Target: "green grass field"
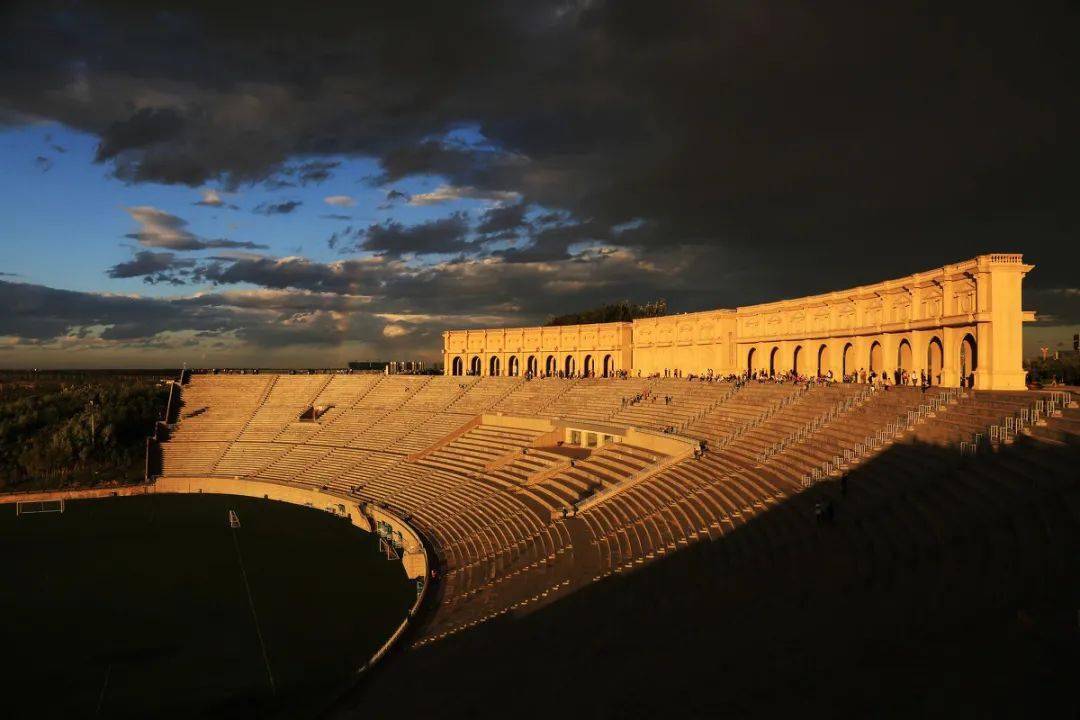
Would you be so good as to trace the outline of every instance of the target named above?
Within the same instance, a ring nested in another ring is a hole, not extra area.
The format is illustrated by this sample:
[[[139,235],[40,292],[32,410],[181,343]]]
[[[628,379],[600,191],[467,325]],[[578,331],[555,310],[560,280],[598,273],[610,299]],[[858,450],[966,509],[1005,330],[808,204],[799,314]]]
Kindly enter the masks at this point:
[[[0,546],[4,558],[0,587],[0,640],[5,659],[0,685],[6,686],[0,718],[61,717],[301,717],[308,715],[387,639],[405,615],[417,592],[399,565],[378,554],[376,538],[325,512],[262,500],[212,495],[166,495],[69,502],[63,514],[16,515],[15,505],[0,505]],[[227,523],[228,509],[236,510],[243,527],[234,531]],[[237,547],[251,592],[249,600]]]

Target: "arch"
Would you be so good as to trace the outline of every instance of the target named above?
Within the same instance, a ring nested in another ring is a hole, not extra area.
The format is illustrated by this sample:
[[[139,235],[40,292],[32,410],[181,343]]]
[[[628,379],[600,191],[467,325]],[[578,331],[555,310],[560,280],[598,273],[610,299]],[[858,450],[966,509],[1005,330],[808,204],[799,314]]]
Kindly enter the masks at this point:
[[[491,356],[489,363],[489,376],[500,376],[500,359],[496,356]]]
[[[930,339],[927,350],[927,370],[930,384],[940,384],[940,376],[942,371],[943,359],[944,355],[942,341],[936,336]]]
[[[842,356],[842,374],[846,376],[857,371],[853,364],[854,354],[853,344],[849,342],[844,346]]]
[[[526,371],[529,375],[534,377],[538,375],[538,358],[534,355],[530,355],[527,360],[526,365]]]
[[[570,377],[574,375],[576,371],[576,363],[575,359],[573,355],[567,355],[564,362],[564,373],[566,377]]]
[[[827,344],[822,344],[818,350],[817,359],[817,376],[825,376],[830,370],[829,355],[829,349]]]
[[[802,362],[802,346],[796,346],[793,352],[792,369],[793,373],[797,375],[801,375],[804,368],[801,367]]]
[[[459,376],[463,374],[463,361],[461,357],[455,357],[452,361],[452,375]]]
[[[774,347],[770,352],[769,361],[769,375],[771,376],[775,375],[776,369],[776,364],[778,359],[779,349],[778,347]]]
[[[557,371],[557,361],[553,355],[549,355],[546,360],[545,365],[545,375],[550,376],[555,375]]]
[[[478,356],[474,356],[471,361],[470,366],[470,375],[474,375],[477,376],[481,375],[482,365],[480,358]]]
[[[876,372],[880,373],[883,369],[882,354],[882,347],[880,342],[874,341],[870,346],[868,372]]]
[[[898,347],[897,360],[897,369],[910,371],[913,370],[913,356],[910,344],[907,339],[902,339]]]
[[[746,370],[748,374],[752,374],[754,371],[754,364],[756,352],[756,348],[751,347],[747,354],[747,361]]]
[[[978,367],[977,347],[975,338],[969,333],[962,338],[959,347],[959,357],[960,379],[962,386],[972,388],[974,384],[974,374]]]
[[[609,354],[603,358],[603,378],[612,377],[615,371],[613,357]]]
[[[512,377],[517,377],[520,373],[520,363],[518,357],[515,356],[511,356],[508,361],[508,375]]]
[[[583,363],[583,373],[585,377],[590,377],[595,375],[595,364],[592,354],[585,356]]]

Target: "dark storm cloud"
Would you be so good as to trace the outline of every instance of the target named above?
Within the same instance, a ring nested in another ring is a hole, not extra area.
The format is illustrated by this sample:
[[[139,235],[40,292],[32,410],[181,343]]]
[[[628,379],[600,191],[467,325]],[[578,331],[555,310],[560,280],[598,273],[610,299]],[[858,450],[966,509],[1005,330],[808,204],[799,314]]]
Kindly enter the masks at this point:
[[[252,257],[235,259],[222,258],[215,260],[199,271],[200,279],[220,285],[246,283],[261,287],[278,289],[291,288],[322,292],[349,294],[363,294],[374,289],[376,283],[382,276],[384,265],[362,261],[344,261],[332,264],[317,263],[303,258],[277,258]]]
[[[484,212],[476,228],[477,232],[484,234],[495,233],[503,233],[518,230],[527,226],[525,219],[526,207],[522,202],[493,208]]]
[[[268,189],[274,190],[320,183],[330,178],[334,169],[341,165],[341,161],[312,160],[298,164],[283,166],[263,182]]]
[[[384,201],[378,205],[377,209],[382,210],[387,210],[395,206],[395,204],[403,202],[408,203],[411,197],[406,193],[396,189],[391,189],[386,192]],[[373,182],[379,182],[376,178]]]
[[[101,141],[96,151],[95,160],[101,162],[114,158],[124,151],[145,149],[153,145],[170,141],[181,135],[185,124],[184,118],[177,109],[168,107],[159,108],[143,108],[136,111],[126,118],[110,123],[101,134]]]
[[[269,216],[274,215],[290,214],[303,204],[302,201],[283,201],[278,203],[270,202],[265,202],[260,204],[253,208],[253,212]]]
[[[14,336],[33,341],[49,341],[87,327],[100,326],[104,328],[100,337],[107,340],[121,340],[149,337],[168,331],[191,330],[222,332],[238,328],[239,320],[234,314],[213,308],[187,308],[166,300],[123,296],[115,296],[55,289],[44,286],[0,281],[0,303],[10,311],[0,315],[0,336]]]
[[[362,231],[358,247],[364,250],[380,253],[392,257],[399,257],[404,254],[420,255],[458,253],[474,247],[474,243],[467,239],[469,228],[467,217],[462,213],[456,213],[448,217],[408,226],[392,221],[382,224],[374,224]]]
[[[341,165],[340,161],[331,161],[313,160],[299,166],[297,170],[297,175],[298,179],[302,185],[312,183],[320,183],[328,179],[332,175],[331,171]]]
[[[0,317],[0,337],[17,337],[22,345],[43,345],[74,337],[84,344],[91,335],[113,347],[178,348],[194,346],[199,340],[234,339],[244,346],[274,350],[300,345],[335,347],[345,342],[378,339],[374,347],[400,346],[409,340],[391,337],[383,332],[389,321],[365,311],[364,301],[344,296],[275,292],[206,294],[179,298],[147,298],[79,292],[0,280],[0,302],[12,311]],[[429,322],[417,321],[407,334],[436,332]],[[169,337],[166,333],[186,333],[186,337]],[[227,342],[216,349],[220,350],[230,347]]]
[[[137,251],[132,260],[114,265],[107,271],[107,275],[112,278],[125,278],[142,277],[147,284],[166,283],[177,285],[184,284],[183,274],[188,274],[195,265],[195,259],[179,259],[175,253],[167,252]]]
[[[1075,12],[1044,4],[945,6],[775,2],[666,4],[640,1],[476,3],[436,4],[419,14],[409,4],[285,5],[268,14],[263,7],[196,3],[164,11],[154,3],[81,5],[29,2],[8,6],[0,32],[0,57],[6,80],[0,87],[0,123],[52,118],[100,137],[99,157],[123,180],[232,186],[244,182],[295,185],[323,180],[334,168],[312,165],[338,153],[376,158],[378,184],[434,173],[453,186],[520,194],[523,203],[558,216],[472,275],[511,279],[503,265],[576,261],[572,245],[592,241],[633,249],[644,259],[695,258],[675,287],[688,309],[753,302],[880,280],[986,252],[1020,250],[1039,266],[1028,282],[1032,289],[1070,287],[1078,256],[1067,119],[1076,116],[1078,96],[1068,67],[1075,64]],[[388,226],[361,244],[387,254],[426,252],[439,245]],[[478,127],[487,141],[470,145],[447,136],[462,125]],[[483,248],[451,235],[447,245],[469,253]],[[610,229],[637,219],[643,225],[617,234]]]
[[[461,258],[431,266],[417,266],[383,256],[368,259],[321,263],[301,258],[272,258],[260,257],[222,258],[197,271],[207,281],[223,286],[243,284],[283,291],[319,293],[326,304],[330,296],[339,296],[333,307],[323,304],[318,309],[343,309],[338,303],[384,313],[411,313],[458,318],[443,322],[473,326],[473,318],[481,316],[539,323],[547,313],[566,312],[585,305],[623,298],[642,300],[659,297],[687,299],[686,287],[696,281],[693,270],[695,256],[681,251],[644,261],[628,250],[582,251],[571,261],[559,265],[549,262],[496,262]],[[544,307],[535,302],[536,297],[546,298]],[[713,278],[723,282],[723,275]]]
[[[1054,288],[1036,289],[1025,293],[1024,300],[1025,308],[1033,308],[1037,309],[1036,321],[1038,325],[1080,325],[1080,287],[1071,287],[1067,288]]]
[[[523,248],[511,248],[494,253],[510,262],[545,262],[567,260],[571,259],[570,246],[577,243],[588,243],[611,240],[611,234],[609,229],[597,223],[575,223],[546,227],[533,234],[531,244]]]

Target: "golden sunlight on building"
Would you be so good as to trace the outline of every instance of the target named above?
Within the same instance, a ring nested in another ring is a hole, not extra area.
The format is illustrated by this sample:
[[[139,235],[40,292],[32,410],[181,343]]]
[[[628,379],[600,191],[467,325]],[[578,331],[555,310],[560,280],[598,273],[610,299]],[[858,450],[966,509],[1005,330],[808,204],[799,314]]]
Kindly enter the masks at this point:
[[[962,378],[978,390],[1021,390],[1026,387],[1022,359],[1022,323],[1034,320],[1034,312],[1022,310],[1022,280],[1034,266],[1024,264],[1021,254],[990,254],[901,278],[841,291],[765,304],[603,324],[452,331],[444,332],[444,372],[448,375],[521,376],[608,376],[625,371],[632,375],[685,374],[795,373],[807,376],[831,374],[838,379],[861,371],[927,373],[933,385],[960,386]]]

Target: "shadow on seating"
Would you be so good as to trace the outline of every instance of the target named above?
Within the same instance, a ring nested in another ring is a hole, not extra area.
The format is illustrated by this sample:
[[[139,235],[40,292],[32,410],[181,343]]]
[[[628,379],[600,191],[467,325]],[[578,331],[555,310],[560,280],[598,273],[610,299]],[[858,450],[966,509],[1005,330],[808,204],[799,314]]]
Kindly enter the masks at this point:
[[[836,481],[825,482],[774,506],[716,540],[698,542],[632,572],[587,585],[558,601],[526,615],[506,615],[422,648],[397,652],[349,696],[343,716],[381,717],[404,710],[418,717],[869,717],[1076,717],[1078,706],[1073,684],[1080,665],[1080,487],[1074,474],[1080,458],[1075,445],[1049,446],[1024,440],[1000,451],[970,458],[944,446],[897,443],[851,473],[844,495]],[[827,501],[835,508],[833,521],[817,524],[814,506]]]

